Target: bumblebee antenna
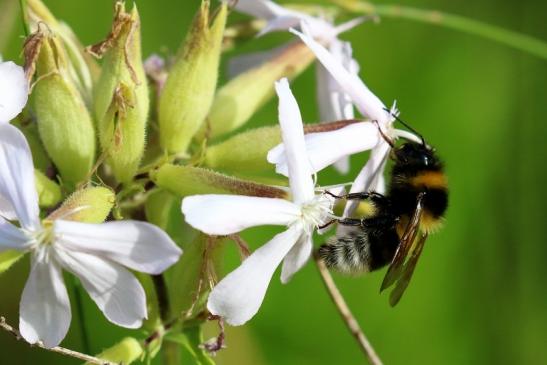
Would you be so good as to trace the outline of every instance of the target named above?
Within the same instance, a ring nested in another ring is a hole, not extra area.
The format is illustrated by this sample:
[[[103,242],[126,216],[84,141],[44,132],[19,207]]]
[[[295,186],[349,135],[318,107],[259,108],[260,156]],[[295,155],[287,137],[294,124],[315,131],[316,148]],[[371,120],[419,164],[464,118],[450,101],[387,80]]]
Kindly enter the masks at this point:
[[[383,109],[386,111],[399,122],[408,129],[415,134],[420,137],[421,140],[423,145],[426,146],[426,143],[424,137],[408,124],[405,122],[395,114],[390,111],[389,109],[385,108]]]

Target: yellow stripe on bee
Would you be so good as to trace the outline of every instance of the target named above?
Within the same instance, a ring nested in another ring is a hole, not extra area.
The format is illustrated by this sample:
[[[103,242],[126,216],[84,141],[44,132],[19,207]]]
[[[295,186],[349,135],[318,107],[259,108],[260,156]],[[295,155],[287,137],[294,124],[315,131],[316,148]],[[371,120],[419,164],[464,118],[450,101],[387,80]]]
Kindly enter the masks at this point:
[[[419,174],[412,178],[410,182],[412,186],[417,187],[424,186],[430,188],[447,188],[447,181],[446,177],[443,172],[435,171],[427,171]]]

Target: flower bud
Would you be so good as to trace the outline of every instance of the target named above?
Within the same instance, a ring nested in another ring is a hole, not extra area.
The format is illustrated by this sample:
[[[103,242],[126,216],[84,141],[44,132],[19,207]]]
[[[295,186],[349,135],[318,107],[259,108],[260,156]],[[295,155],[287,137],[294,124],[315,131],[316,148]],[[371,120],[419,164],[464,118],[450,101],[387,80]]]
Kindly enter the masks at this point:
[[[75,192],[69,197],[65,201],[62,206],[49,215],[47,219],[52,220],[59,219],[76,221],[90,223],[101,223],[105,221],[114,205],[116,201],[115,193],[110,189],[105,187],[88,187]]]
[[[242,173],[246,174],[274,170],[274,166],[268,162],[266,158],[268,151],[273,148],[281,142],[281,134],[279,126],[270,126],[250,130],[238,134],[222,142],[207,148],[205,154],[204,161],[204,165],[215,170],[219,169],[225,171]]]
[[[217,170],[217,169],[234,173],[247,175],[262,172],[274,170],[273,165],[267,162],[267,155],[270,150],[282,142],[279,126],[269,126],[242,132],[206,149],[203,162],[205,166]],[[341,121],[313,124],[306,124],[304,127],[304,133],[315,133],[326,132],[336,130],[359,121],[357,120],[345,120]]]
[[[113,346],[105,350],[96,356],[97,357],[103,360],[106,360],[114,363],[127,365],[139,359],[143,353],[143,348],[140,342],[134,338],[130,337],[126,337],[121,341]],[[89,362],[84,365],[92,365]]]
[[[25,67],[29,80],[35,72],[37,79],[32,92],[35,112],[41,139],[48,154],[58,168],[64,183],[73,186],[85,179],[92,167],[95,159],[95,134],[92,121],[83,99],[68,74],[66,54],[58,38],[48,30],[41,27],[26,40],[25,47]]]
[[[175,63],[170,71],[164,88],[160,98],[159,107],[160,140],[163,148],[172,154],[186,151],[191,139],[203,124],[212,103],[216,87],[223,34],[227,15],[227,4],[223,2],[211,25],[210,4],[209,0],[203,0],[201,7],[194,20],[184,45],[178,53]]]
[[[286,198],[288,195],[286,191],[273,187],[235,178],[205,169],[196,167],[165,164],[157,170],[151,173],[152,180],[159,186],[179,196],[186,196],[200,194],[235,194],[253,196],[265,197]]]
[[[40,139],[37,123],[26,120],[22,113],[12,122],[24,135],[28,143],[31,150],[34,166],[34,167],[42,172],[46,172],[52,165],[52,163],[48,156]]]
[[[105,155],[117,181],[124,183],[131,181],[139,166],[144,152],[146,135],[146,126],[149,109],[149,97],[147,81],[144,71],[141,55],[140,20],[136,6],[127,14],[123,2],[117,2],[115,10],[115,14],[112,30],[105,40],[89,48],[90,52],[99,57],[104,55],[104,61],[99,81],[95,88],[94,108],[102,150]]]
[[[48,208],[53,207],[61,201],[62,195],[61,189],[59,185],[55,182],[51,180],[38,170],[35,170],[35,181],[39,199],[39,203],[40,207]]]
[[[313,61],[314,56],[303,43],[291,43],[280,53],[272,59],[235,77],[218,90],[207,118],[209,133],[208,137],[213,138],[232,131],[240,127],[247,122],[256,111],[274,96],[274,82],[283,77],[293,78],[299,75]]]
[[[30,32],[35,32],[38,28],[40,23],[46,24],[48,28],[58,36],[63,45],[67,55],[68,61],[68,71],[74,83],[84,98],[85,102],[90,104],[92,92],[93,75],[97,73],[99,68],[97,64],[90,55],[83,52],[84,48],[81,43],[68,25],[57,20],[54,16],[41,0],[27,0],[23,3],[27,5],[25,15]]]

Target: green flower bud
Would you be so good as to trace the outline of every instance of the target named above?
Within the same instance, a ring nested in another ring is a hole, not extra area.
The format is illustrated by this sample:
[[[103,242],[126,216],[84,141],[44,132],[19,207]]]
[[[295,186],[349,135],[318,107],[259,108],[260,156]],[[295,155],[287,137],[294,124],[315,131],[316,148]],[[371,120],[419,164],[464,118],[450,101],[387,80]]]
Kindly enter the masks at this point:
[[[110,189],[103,187],[91,187],[78,190],[65,200],[61,207],[56,210],[48,216],[48,220],[62,219],[90,223],[101,223],[105,221],[114,205],[116,201],[115,193]]]
[[[68,59],[68,71],[70,76],[87,103],[91,102],[93,79],[92,75],[97,73],[98,66],[91,56],[83,52],[84,48],[69,26],[62,22],[57,20],[54,16],[41,0],[25,0],[26,8],[25,15],[30,32],[35,32],[39,27],[39,23],[43,23],[59,37],[65,49]]]
[[[52,163],[47,154],[40,138],[37,124],[31,121],[26,119],[21,113],[13,123],[25,136],[31,150],[33,161],[35,168],[42,172],[46,172],[48,168],[52,167]]]
[[[242,132],[218,144],[211,146],[206,149],[203,161],[204,165],[215,170],[221,170],[239,174],[250,175],[266,171],[273,171],[273,165],[267,162],[267,153],[281,142],[281,135],[279,126],[270,126],[250,130]],[[346,120],[326,123],[308,124],[304,126],[304,133],[314,133],[330,131],[341,128],[358,121],[356,120]]]
[[[55,182],[51,180],[38,170],[35,170],[35,175],[36,187],[38,194],[40,207],[48,208],[53,207],[59,203],[62,198],[62,194],[60,186]]]
[[[149,93],[141,56],[140,21],[136,5],[130,13],[126,13],[124,2],[117,2],[111,34],[102,42],[88,49],[97,56],[104,56],[104,61],[100,78],[95,90],[94,107],[102,149],[117,181],[124,183],[131,181],[139,166],[144,152],[146,135],[146,126],[149,110]]]
[[[68,74],[66,54],[58,38],[48,30],[40,29],[28,37],[25,46],[25,68],[30,79],[35,72],[37,77],[32,94],[40,136],[46,150],[58,169],[63,179],[69,186],[73,186],[85,179],[92,168],[95,158],[95,133],[90,115],[80,94]]]
[[[134,338],[130,337],[127,337],[115,345],[105,350],[96,356],[101,359],[120,364],[128,365],[140,358],[144,351],[142,346],[140,342]],[[89,362],[84,365],[92,365]]]
[[[224,1],[211,24],[210,5],[209,0],[204,0],[199,11],[194,20],[184,45],[178,53],[175,63],[170,71],[159,101],[159,113],[160,139],[162,147],[170,153],[185,152],[194,135],[204,122],[213,100],[216,87],[223,34],[227,15],[227,6]]]
[[[259,66],[249,70],[237,76],[220,88],[215,97],[214,102],[207,118],[209,133],[208,137],[213,138],[237,129],[247,122],[256,111],[274,96],[274,82],[283,77],[294,78],[310,65],[315,57],[303,43],[298,42],[290,45],[277,56]],[[201,130],[201,135],[205,136],[205,130]]]
[[[234,194],[254,196],[283,198],[287,197],[287,192],[283,190],[273,187],[235,178],[202,168],[167,164],[150,174],[152,180],[159,186],[179,196],[184,196],[200,194]]]
[[[273,172],[273,165],[266,160],[267,152],[281,142],[281,134],[278,126],[271,126],[251,130],[240,133],[220,143],[207,148],[204,159],[204,165],[215,170],[220,169],[226,171],[242,173],[253,173],[271,170]]]

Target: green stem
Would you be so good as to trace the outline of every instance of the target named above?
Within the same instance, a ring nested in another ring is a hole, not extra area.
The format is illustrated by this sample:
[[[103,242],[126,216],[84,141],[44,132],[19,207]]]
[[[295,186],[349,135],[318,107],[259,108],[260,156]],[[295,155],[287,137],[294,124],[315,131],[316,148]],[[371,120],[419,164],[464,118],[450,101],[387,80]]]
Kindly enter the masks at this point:
[[[87,326],[85,320],[85,315],[83,305],[82,288],[79,282],[73,277],[73,289],[74,293],[75,303],[79,324],[81,335],[82,345],[82,349],[84,353],[91,353],[91,348],[90,343]]]
[[[19,0],[21,11],[22,24],[25,36],[26,37],[28,37],[29,36],[29,32],[28,27],[26,14],[27,8],[27,4],[26,0]]]
[[[420,22],[437,25],[474,35],[498,42],[505,45],[534,55],[547,60],[547,42],[541,40],[527,35],[457,15],[444,13],[436,10],[429,10],[397,5],[375,5],[370,3],[351,0],[330,0],[346,10],[355,13],[360,13],[368,15],[376,14],[385,17],[409,19]]]

